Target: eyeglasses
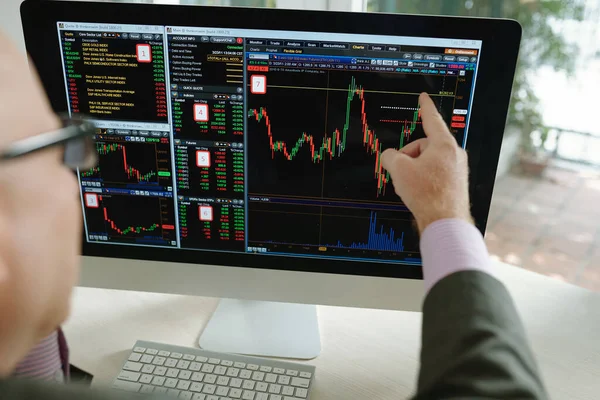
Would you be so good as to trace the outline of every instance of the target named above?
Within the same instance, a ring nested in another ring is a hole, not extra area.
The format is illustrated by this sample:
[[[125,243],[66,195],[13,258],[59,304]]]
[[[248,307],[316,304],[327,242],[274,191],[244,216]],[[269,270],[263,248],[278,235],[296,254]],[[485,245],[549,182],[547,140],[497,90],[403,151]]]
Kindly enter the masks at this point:
[[[64,145],[63,161],[66,166],[72,169],[80,168],[85,169],[95,166],[97,161],[97,154],[94,143],[93,137],[96,132],[95,125],[81,118],[71,118],[62,116],[63,128],[54,131],[43,133],[17,141],[13,143],[0,153],[0,162],[16,159],[54,146]]]

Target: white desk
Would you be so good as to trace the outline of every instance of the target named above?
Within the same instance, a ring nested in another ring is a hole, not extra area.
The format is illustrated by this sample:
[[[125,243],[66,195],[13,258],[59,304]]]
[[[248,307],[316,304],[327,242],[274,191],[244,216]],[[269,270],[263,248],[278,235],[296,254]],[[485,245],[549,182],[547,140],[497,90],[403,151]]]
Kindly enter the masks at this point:
[[[415,386],[419,355],[421,314],[416,313],[323,306],[318,310],[323,348],[321,356],[311,362],[317,369],[313,400],[388,399],[408,398]],[[95,375],[94,385],[108,384],[119,368],[127,353],[137,339],[155,341],[194,347],[200,334],[217,304],[218,299],[83,288],[78,288],[74,296],[73,315],[64,328],[70,345],[72,363]],[[600,295],[513,267],[503,266],[499,268],[500,278],[506,283],[513,295],[523,318],[549,390],[554,400],[598,399],[600,395]]]

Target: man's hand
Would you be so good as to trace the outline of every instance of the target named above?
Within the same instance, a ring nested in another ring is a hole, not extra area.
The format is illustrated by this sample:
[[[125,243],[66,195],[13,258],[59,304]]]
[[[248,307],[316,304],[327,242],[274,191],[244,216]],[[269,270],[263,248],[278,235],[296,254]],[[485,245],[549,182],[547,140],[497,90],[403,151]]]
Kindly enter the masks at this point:
[[[390,174],[396,192],[414,215],[421,234],[429,224],[438,220],[448,218],[457,218],[472,222],[469,199],[468,186],[468,165],[466,152],[458,146],[455,139],[451,134],[429,95],[425,93],[420,95],[421,117],[426,137],[412,142],[398,151],[393,149],[386,150],[382,155],[382,165]]]

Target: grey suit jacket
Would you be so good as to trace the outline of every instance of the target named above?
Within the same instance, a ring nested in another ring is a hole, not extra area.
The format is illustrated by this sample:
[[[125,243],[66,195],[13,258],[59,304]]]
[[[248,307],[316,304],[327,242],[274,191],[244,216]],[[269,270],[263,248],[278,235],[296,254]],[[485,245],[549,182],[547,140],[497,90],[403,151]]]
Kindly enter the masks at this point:
[[[426,297],[423,310],[421,366],[417,391],[413,400],[436,399],[547,399],[546,393],[522,326],[510,296],[502,284],[490,276],[480,272],[466,271],[450,275],[436,284]],[[100,392],[74,387],[48,386],[34,382],[8,380],[0,382],[0,400],[114,400],[136,398],[140,396],[113,392]]]

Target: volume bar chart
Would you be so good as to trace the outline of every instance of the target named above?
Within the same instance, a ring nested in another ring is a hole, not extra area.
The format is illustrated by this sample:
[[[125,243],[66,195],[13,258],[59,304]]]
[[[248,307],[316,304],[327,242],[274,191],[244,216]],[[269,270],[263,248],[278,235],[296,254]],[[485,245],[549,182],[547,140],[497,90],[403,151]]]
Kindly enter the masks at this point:
[[[353,243],[348,246],[345,245],[340,241],[336,244],[326,246],[343,248],[358,249],[382,251],[404,252],[404,232],[401,233],[399,238],[396,238],[396,232],[391,227],[387,233],[383,225],[380,228],[378,233],[377,230],[377,215],[375,212],[371,212],[370,220],[370,224],[367,242],[363,242]]]

